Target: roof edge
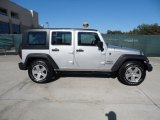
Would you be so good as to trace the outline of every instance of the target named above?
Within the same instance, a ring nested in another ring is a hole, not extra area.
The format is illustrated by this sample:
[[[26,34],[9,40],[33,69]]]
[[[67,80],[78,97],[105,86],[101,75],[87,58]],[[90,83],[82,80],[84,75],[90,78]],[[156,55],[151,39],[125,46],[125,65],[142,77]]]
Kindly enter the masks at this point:
[[[99,31],[95,29],[91,29],[77,28],[34,28],[32,29],[28,29],[31,30],[56,30],[54,29],[59,30],[81,30],[94,31]]]

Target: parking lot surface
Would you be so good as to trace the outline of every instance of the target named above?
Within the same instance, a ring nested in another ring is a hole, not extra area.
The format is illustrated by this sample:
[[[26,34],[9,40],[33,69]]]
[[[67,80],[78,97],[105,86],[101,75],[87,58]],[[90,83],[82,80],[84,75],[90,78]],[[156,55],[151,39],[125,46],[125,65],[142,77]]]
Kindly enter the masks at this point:
[[[19,70],[17,63],[21,60],[18,56],[10,56],[0,56],[0,120],[160,120],[160,58],[149,58],[154,68],[154,70],[150,73],[147,72],[147,75],[145,80],[141,85],[137,86],[127,86],[122,84],[116,79],[109,78],[104,74],[89,74],[85,75],[80,73],[76,75],[68,74],[70,75],[62,75],[58,80],[45,84],[37,84],[31,81],[28,76],[27,71],[23,71]]]

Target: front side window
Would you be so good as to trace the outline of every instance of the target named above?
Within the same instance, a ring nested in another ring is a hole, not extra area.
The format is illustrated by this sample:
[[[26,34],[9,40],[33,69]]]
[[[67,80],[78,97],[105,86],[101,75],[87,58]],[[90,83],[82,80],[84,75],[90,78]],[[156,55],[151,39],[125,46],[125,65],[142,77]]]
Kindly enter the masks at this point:
[[[71,41],[72,37],[71,36],[71,32],[52,32],[52,45],[71,45]]]
[[[78,35],[78,45],[81,46],[96,46],[98,41],[100,41],[99,37],[97,33],[85,32],[79,32]]]
[[[28,35],[28,44],[33,45],[45,45],[46,43],[46,32],[29,32]]]

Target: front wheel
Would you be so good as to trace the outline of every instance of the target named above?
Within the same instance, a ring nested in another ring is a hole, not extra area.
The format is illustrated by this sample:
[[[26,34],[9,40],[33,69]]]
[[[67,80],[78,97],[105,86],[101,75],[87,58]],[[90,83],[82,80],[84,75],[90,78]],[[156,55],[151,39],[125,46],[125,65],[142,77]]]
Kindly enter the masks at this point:
[[[146,75],[146,70],[143,64],[143,63],[135,61],[129,61],[125,63],[124,63],[120,69],[119,70],[118,74],[118,78],[120,81],[121,82],[127,85],[131,85],[133,86],[141,84],[144,80]]]
[[[54,74],[53,75],[53,70],[52,68],[47,61],[43,60],[35,60],[37,61],[33,61],[30,65],[28,69],[28,73],[30,78],[31,78],[31,80],[37,83],[45,83],[49,82],[52,78]]]

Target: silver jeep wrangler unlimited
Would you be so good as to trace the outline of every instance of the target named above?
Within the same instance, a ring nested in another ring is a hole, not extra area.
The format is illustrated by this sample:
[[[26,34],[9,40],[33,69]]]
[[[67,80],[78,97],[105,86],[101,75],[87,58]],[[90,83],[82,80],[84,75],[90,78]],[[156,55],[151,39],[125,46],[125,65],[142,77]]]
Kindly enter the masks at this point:
[[[128,48],[115,46],[107,44],[103,39],[101,35],[97,30],[89,29],[70,29],[61,28],[57,29],[34,29],[28,30],[24,32],[22,42],[20,46],[19,54],[22,59],[22,63],[19,63],[19,68],[22,70],[28,70],[29,77],[36,83],[44,83],[56,77],[56,73],[60,71],[101,71],[105,72],[112,73],[123,83],[129,85],[138,85],[144,81],[146,74],[146,70],[152,71],[152,67],[148,59],[144,56],[142,52],[138,50]]]

